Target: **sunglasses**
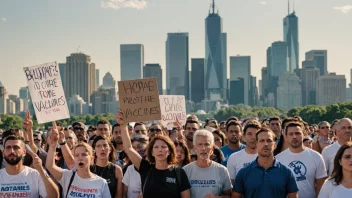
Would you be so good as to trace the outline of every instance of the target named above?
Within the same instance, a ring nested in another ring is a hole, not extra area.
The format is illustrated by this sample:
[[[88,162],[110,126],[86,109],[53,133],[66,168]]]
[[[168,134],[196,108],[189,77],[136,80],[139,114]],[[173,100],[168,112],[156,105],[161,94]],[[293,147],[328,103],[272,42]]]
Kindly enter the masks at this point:
[[[150,132],[155,132],[160,133],[161,131],[161,129],[149,129]]]
[[[175,141],[174,143],[175,147],[180,146],[184,146],[184,143],[181,141]]]
[[[140,133],[145,133],[146,130],[135,130],[135,133],[139,134]]]
[[[84,129],[80,127],[76,127],[78,128],[75,128],[72,130],[77,131],[84,131]]]

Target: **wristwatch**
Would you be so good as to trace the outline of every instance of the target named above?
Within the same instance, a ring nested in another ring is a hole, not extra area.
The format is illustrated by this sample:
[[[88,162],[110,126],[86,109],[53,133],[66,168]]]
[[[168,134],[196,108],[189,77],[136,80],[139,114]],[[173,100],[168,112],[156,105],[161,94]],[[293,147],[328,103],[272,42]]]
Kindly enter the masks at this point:
[[[66,144],[66,143],[65,139],[64,141],[60,143],[59,141],[59,144],[61,146]]]

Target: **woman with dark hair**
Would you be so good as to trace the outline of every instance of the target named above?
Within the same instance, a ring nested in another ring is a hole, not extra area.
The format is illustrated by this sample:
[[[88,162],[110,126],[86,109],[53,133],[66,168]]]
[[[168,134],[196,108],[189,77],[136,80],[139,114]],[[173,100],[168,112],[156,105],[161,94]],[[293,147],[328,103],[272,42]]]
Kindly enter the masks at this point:
[[[226,145],[226,139],[224,133],[220,132],[222,131],[216,130],[212,132],[214,137],[214,141],[215,145],[219,147],[220,148],[225,145]]]
[[[94,149],[94,165],[90,168],[92,173],[96,174],[104,179],[108,182],[109,189],[110,191],[111,197],[122,198],[123,191],[122,180],[123,178],[122,169],[113,163],[116,161],[115,149],[112,144],[110,140],[105,136],[96,136],[92,144],[92,148]]]
[[[213,155],[210,158],[211,160],[220,164],[222,164],[222,162],[224,159],[224,155],[218,146],[214,145]]]
[[[336,155],[334,161],[334,168],[331,179],[326,180],[320,191],[318,198],[346,198],[351,197],[352,193],[352,142],[347,142],[346,144],[341,146]]]
[[[176,158],[177,162],[176,163],[177,166],[182,168],[184,166],[190,163],[190,152],[186,144],[182,141],[176,141],[174,142],[176,149]]]
[[[152,139],[147,148],[147,155],[148,161],[144,159],[140,155],[132,146],[124,116],[122,111],[118,111],[116,118],[117,122],[121,125],[121,133],[124,149],[129,158],[132,162],[139,173],[140,173],[143,198],[165,197],[172,198],[190,198],[190,190],[191,186],[184,170],[176,166],[175,167],[176,159],[176,150],[174,145],[168,136],[155,135]]]

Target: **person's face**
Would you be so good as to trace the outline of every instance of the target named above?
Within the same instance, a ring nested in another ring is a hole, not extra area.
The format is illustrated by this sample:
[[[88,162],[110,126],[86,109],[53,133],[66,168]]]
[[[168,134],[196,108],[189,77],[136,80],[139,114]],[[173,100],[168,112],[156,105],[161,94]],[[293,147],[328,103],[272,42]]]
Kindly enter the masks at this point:
[[[210,137],[204,136],[197,136],[196,141],[196,145],[194,145],[194,148],[197,154],[197,159],[200,160],[209,160],[213,153],[213,144],[212,146]]]
[[[193,141],[193,136],[196,131],[199,130],[199,125],[198,125],[195,123],[187,123],[186,127],[185,128],[185,136],[188,141]]]
[[[246,134],[243,135],[243,137],[246,143],[246,147],[248,147],[252,149],[255,149],[256,147],[256,134],[259,130],[260,129],[252,128],[247,128]]]
[[[24,148],[24,143],[19,140],[8,140],[5,145],[4,148],[4,159],[8,164],[13,166],[19,164],[23,157],[24,157],[26,152]]]
[[[223,124],[220,124],[220,130],[224,132],[226,132],[226,128],[225,123],[221,123]]]
[[[341,120],[340,122],[340,126],[337,131],[338,140],[339,139],[346,141],[349,141],[351,139],[352,133],[352,125],[351,121],[347,120]]]
[[[137,151],[142,157],[145,156],[146,148],[147,148],[147,144],[144,144],[138,141],[134,141],[132,144],[133,149]]]
[[[276,143],[274,139],[274,135],[272,133],[266,132],[261,132],[258,136],[257,145],[258,155],[262,157],[268,157],[273,156],[274,150],[276,147]]]
[[[155,161],[163,161],[167,160],[168,155],[170,155],[169,147],[167,146],[166,142],[165,142],[161,140],[156,140],[153,146],[152,155],[155,159]]]
[[[303,144],[304,146],[309,148],[312,149],[312,140],[307,140],[303,142]]]
[[[96,131],[90,130],[88,130],[88,134],[90,138],[91,137],[95,135],[96,135]]]
[[[110,137],[110,126],[107,124],[99,124],[97,127],[97,135],[103,136],[104,134],[106,137]]]
[[[149,132],[148,135],[151,139],[152,138],[157,134],[161,134],[162,132],[162,130],[160,126],[158,125],[153,125],[149,128]]]
[[[242,136],[242,132],[240,126],[236,125],[233,125],[229,126],[227,131],[226,134],[227,138],[229,142],[234,144],[238,144],[238,143],[240,140]]]
[[[122,144],[121,129],[121,127],[119,126],[115,126],[113,129],[113,134],[112,132],[113,138],[113,140],[118,144]]]
[[[32,136],[34,136],[34,141],[35,145],[39,148],[43,147],[42,146],[42,144],[41,146],[42,142],[41,138],[39,138],[37,137],[41,135],[40,134],[36,134]]]
[[[296,149],[301,147],[303,143],[303,132],[301,128],[301,127],[296,126],[294,127],[288,127],[287,130],[286,140],[291,148],[292,148]]]
[[[74,159],[77,169],[87,169],[89,168],[93,158],[86,149],[86,148],[82,146],[78,146],[74,151]]]
[[[327,123],[322,123],[319,128],[319,132],[321,136],[328,136],[330,131],[330,125]]]
[[[137,125],[134,129],[134,131],[135,135],[147,135],[147,130],[145,125]]]
[[[213,121],[211,121],[208,125],[208,126],[213,128],[216,129],[217,129],[217,123]]]
[[[72,132],[68,131],[64,131],[66,142],[68,147],[71,149],[77,144],[77,141],[75,137]]]
[[[77,126],[73,128],[73,130],[75,134],[77,137],[81,135],[84,135],[85,133],[84,129],[81,127]]]
[[[177,130],[170,130],[169,132],[169,136],[172,141],[175,142],[177,140],[178,136]]]
[[[176,148],[176,159],[178,163],[182,163],[185,158],[185,154],[184,150],[182,146],[178,145]]]
[[[219,148],[223,146],[222,145],[223,143],[221,138],[218,134],[214,133],[213,132],[214,137],[214,141],[215,145],[219,147]]]
[[[343,170],[345,171],[352,172],[352,148],[349,148],[345,150],[339,162],[342,167]]]
[[[109,155],[111,151],[111,149],[107,141],[105,140],[99,140],[98,142],[97,140],[95,147],[95,151],[97,158],[102,159],[109,159]]]
[[[272,120],[269,124],[269,128],[277,135],[279,135],[281,131],[280,125],[280,121],[278,120]]]

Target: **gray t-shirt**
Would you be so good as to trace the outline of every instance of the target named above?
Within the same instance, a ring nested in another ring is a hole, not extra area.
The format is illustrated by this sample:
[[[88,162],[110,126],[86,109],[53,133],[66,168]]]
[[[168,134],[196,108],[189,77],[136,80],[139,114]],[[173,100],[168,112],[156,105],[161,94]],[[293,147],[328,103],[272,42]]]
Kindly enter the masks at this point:
[[[222,165],[212,161],[212,165],[206,168],[201,168],[196,165],[196,162],[193,162],[183,167],[185,171],[192,187],[191,189],[191,198],[203,198],[209,194],[214,194],[218,196],[222,194],[225,191],[232,189],[232,185],[230,179],[229,173],[226,167]]]

